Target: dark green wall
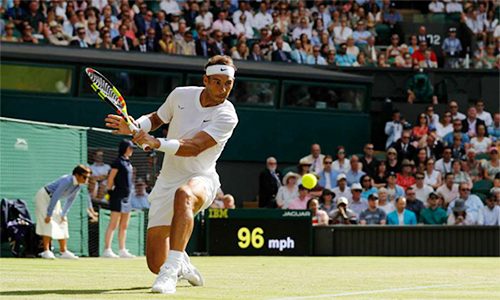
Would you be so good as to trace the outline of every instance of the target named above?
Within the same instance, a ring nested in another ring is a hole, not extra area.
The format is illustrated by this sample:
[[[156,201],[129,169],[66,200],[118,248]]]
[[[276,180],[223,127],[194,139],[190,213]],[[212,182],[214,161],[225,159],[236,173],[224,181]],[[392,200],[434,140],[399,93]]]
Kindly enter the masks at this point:
[[[370,120],[368,115],[355,113],[340,114],[329,112],[319,112],[312,110],[262,109],[242,107],[238,107],[237,112],[240,121],[221,158],[222,160],[239,161],[263,161],[269,156],[276,156],[283,162],[297,163],[300,158],[310,152],[310,144],[319,143],[322,147],[323,153],[333,154],[335,149],[339,145],[345,145],[350,153],[359,152],[365,142],[370,141]],[[2,116],[7,117],[55,123],[97,127],[104,128],[104,117],[112,111],[99,99],[62,97],[53,96],[25,95],[3,93],[0,107]],[[154,111],[159,107],[160,103],[142,103],[135,101],[128,101],[129,110],[136,116]]]

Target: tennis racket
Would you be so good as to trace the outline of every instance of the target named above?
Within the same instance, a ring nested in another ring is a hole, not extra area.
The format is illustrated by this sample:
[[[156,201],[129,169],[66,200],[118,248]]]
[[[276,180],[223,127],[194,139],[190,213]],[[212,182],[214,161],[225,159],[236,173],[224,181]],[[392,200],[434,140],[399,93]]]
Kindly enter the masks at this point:
[[[120,115],[123,117],[131,132],[137,133],[141,130],[131,122],[128,114],[127,109],[126,103],[120,93],[115,87],[107,78],[97,71],[91,68],[85,68],[86,73],[92,82],[91,86],[96,93],[109,105]],[[150,149],[150,145],[144,144],[143,143],[142,148],[147,151]]]

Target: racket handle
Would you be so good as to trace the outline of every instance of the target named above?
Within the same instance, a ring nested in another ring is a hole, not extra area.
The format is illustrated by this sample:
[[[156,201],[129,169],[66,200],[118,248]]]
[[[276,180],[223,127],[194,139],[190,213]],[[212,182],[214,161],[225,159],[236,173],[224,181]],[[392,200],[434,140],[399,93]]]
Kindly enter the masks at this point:
[[[131,122],[130,123],[129,128],[132,132],[136,133],[140,132],[140,129],[137,127]],[[149,151],[151,148],[148,144],[144,144],[141,146],[144,151]]]

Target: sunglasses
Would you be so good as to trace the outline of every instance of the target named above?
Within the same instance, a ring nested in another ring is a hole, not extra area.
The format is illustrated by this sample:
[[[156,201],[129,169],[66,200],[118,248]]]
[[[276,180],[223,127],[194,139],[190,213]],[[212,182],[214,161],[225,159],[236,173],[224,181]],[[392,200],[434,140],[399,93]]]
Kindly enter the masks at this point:
[[[368,180],[363,180],[363,182],[371,182],[371,180],[367,179]]]
[[[459,189],[462,191],[471,191],[471,189]]]
[[[387,154],[389,155],[396,155],[396,153],[391,152],[389,153]]]
[[[216,35],[217,39],[218,38],[224,37],[221,35]]]
[[[423,180],[425,178],[423,177],[416,177],[417,180]]]
[[[374,148],[372,147],[367,147],[366,150],[374,150]]]
[[[84,179],[88,179],[90,176],[91,175],[85,174],[81,174],[80,176],[84,178]]]
[[[332,162],[324,162],[325,166],[326,165],[332,164]]]

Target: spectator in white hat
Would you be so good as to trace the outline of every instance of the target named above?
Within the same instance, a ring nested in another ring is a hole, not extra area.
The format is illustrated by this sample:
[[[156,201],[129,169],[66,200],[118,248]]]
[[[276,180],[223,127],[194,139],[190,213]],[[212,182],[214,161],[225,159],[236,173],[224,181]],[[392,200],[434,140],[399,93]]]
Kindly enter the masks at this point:
[[[358,220],[361,213],[361,212],[368,208],[368,204],[366,199],[362,198],[361,199],[362,188],[361,184],[357,183],[354,183],[351,187],[352,198],[350,202],[349,201],[349,205],[356,215],[356,216]]]
[[[338,186],[332,189],[332,191],[335,195],[334,201],[337,201],[340,197],[344,197],[347,199],[351,199],[352,195],[351,190],[347,185],[346,175],[342,173],[341,173],[336,178]]]
[[[329,214],[329,215],[332,220],[332,224],[344,224],[348,225],[357,223],[357,217],[355,213],[350,209],[348,207],[348,202],[347,198],[343,197],[340,197],[337,201],[337,209],[336,209]]]

